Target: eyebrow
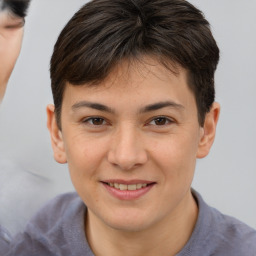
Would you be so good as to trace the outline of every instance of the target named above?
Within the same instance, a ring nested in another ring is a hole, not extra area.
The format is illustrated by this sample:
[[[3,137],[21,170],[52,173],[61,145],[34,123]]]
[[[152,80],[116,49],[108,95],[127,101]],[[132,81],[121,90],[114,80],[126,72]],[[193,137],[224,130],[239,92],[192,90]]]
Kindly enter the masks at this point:
[[[166,101],[162,102],[158,102],[153,104],[148,105],[144,107],[137,112],[142,113],[144,113],[158,110],[163,108],[170,107],[176,109],[184,109],[184,106],[175,102],[171,101]],[[109,113],[115,113],[115,111],[111,108],[105,105],[99,103],[95,103],[86,101],[80,101],[71,106],[73,111],[74,111],[77,109],[84,108],[84,107],[93,109]]]
[[[76,102],[73,106],[72,104],[72,110],[75,111],[76,109],[85,108],[83,107],[91,108],[97,110],[106,112],[110,113],[114,113],[114,110],[107,106],[99,103],[94,103],[86,101],[81,101],[77,103]]]
[[[163,102],[159,102],[152,104],[149,105],[142,108],[139,112],[142,113],[154,111],[167,107],[170,107],[176,109],[185,109],[185,107],[184,106],[173,101],[165,101]]]

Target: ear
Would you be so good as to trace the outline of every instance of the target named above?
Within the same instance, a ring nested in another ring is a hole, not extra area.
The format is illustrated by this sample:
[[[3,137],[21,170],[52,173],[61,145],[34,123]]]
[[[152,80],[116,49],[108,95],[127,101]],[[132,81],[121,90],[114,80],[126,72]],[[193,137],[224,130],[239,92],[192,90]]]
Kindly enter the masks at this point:
[[[56,118],[54,110],[55,109],[54,105],[50,104],[51,105],[48,105],[46,109],[47,113],[47,126],[50,133],[51,138],[51,142],[54,154],[54,157],[57,162],[62,164],[67,162],[64,144],[62,136],[62,132],[60,131],[56,121]]]
[[[220,111],[220,105],[216,102],[214,102],[212,106],[210,111],[206,114],[205,119],[204,125],[201,129],[200,139],[197,154],[197,158],[202,158],[206,156],[207,156],[214,141],[216,132],[216,128],[219,117]]]

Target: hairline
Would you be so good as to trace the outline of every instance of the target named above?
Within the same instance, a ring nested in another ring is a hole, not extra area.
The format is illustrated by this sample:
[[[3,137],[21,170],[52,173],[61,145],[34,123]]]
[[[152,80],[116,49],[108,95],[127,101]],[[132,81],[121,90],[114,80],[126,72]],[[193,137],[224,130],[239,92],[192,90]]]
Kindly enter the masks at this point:
[[[104,86],[103,84],[120,64],[121,64],[128,61],[128,65],[127,69],[136,62],[142,63],[144,65],[146,64],[145,59],[148,58],[156,60],[161,66],[171,73],[176,76],[179,75],[180,70],[182,69],[185,71],[186,83],[187,87],[192,93],[196,103],[196,105],[198,120],[199,125],[202,126],[204,122],[204,116],[201,116],[197,102],[196,91],[192,89],[191,80],[190,76],[192,71],[191,71],[187,68],[183,67],[180,63],[174,61],[165,56],[161,56],[161,58],[160,58],[154,54],[142,54],[139,57],[133,56],[119,60],[119,62],[113,65],[106,76],[101,79],[97,80],[87,81],[89,82],[78,84],[74,84],[67,80],[63,79],[62,84],[63,82],[62,100],[60,105],[60,109],[57,110],[57,112],[55,108],[55,115],[59,129],[60,130],[62,130],[61,121],[62,108],[64,97],[65,92],[67,86],[79,87],[86,86],[100,87]]]

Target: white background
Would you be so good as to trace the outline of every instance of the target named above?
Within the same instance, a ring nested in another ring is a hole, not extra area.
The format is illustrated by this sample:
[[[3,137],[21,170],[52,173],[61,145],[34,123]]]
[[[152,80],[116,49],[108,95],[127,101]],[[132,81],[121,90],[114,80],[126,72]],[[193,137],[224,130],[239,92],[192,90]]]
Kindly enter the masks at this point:
[[[256,0],[195,0],[190,1],[204,12],[212,27],[213,33],[221,51],[221,58],[216,75],[216,82],[217,100],[222,107],[216,140],[211,152],[207,158],[198,161],[193,187],[200,192],[208,203],[225,213],[236,217],[256,228],[256,137]],[[52,102],[49,74],[49,62],[53,47],[57,37],[63,27],[79,7],[87,1],[77,0],[68,1],[58,0],[33,0],[26,22],[26,28],[22,51],[9,84],[6,96],[0,110],[0,152],[5,152],[6,156],[12,159],[22,168],[47,177],[54,181],[57,190],[52,194],[72,190],[66,165],[60,165],[54,162],[48,132],[46,128],[46,117],[45,108],[47,104]]]

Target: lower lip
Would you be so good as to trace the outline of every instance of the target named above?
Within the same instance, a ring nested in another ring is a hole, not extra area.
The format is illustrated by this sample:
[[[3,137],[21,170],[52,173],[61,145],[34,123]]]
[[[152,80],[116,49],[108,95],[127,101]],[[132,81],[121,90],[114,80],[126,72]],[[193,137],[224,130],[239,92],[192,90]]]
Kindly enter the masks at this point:
[[[146,186],[146,187],[136,190],[120,190],[110,186],[104,183],[102,183],[109,193],[116,198],[120,199],[121,200],[133,200],[137,199],[141,197],[150,191],[151,189],[155,184],[151,184]]]

